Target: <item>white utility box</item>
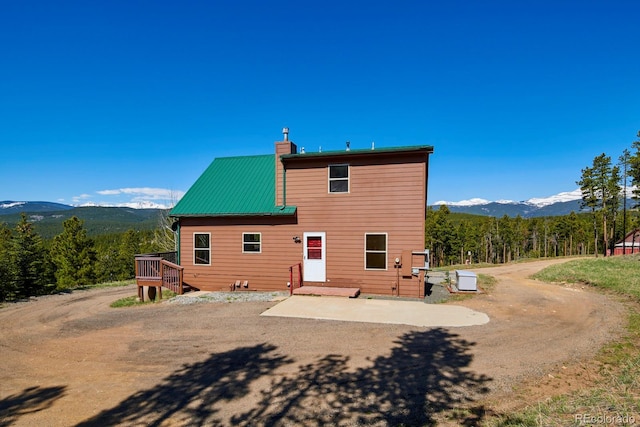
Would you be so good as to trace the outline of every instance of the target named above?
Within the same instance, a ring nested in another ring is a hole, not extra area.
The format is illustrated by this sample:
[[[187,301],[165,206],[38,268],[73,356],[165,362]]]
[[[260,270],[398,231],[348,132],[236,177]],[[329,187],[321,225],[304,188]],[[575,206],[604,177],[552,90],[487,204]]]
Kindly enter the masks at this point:
[[[457,289],[460,291],[477,291],[477,278],[476,274],[470,271],[462,270],[456,270],[456,275]]]

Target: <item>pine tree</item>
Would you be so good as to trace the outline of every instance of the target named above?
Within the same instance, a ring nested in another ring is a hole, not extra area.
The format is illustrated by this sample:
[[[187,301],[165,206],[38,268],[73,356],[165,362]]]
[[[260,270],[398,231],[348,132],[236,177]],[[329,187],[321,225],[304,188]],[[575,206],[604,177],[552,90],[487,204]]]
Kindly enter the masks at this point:
[[[635,187],[633,191],[633,197],[636,203],[636,207],[640,207],[640,130],[637,134],[637,138],[632,144],[632,146],[635,151],[633,155],[629,157],[629,175],[631,178],[631,184]]]
[[[116,248],[112,246],[97,251],[96,274],[96,280],[99,282],[112,282],[118,280],[119,275],[118,252]]]
[[[56,267],[56,276],[58,287],[62,289],[66,289],[93,284],[96,282],[95,264],[96,264],[96,254],[93,240],[87,237],[87,233],[83,225],[83,221],[74,216],[63,223],[64,231],[59,235],[54,238],[51,248],[51,257]]]
[[[604,153],[594,158],[592,167],[588,167],[582,170],[581,180],[576,183],[580,186],[582,194],[582,206],[590,208],[593,216],[594,226],[594,235],[595,253],[597,257],[598,250],[597,247],[598,234],[597,217],[599,216],[602,222],[602,240],[604,244],[603,250],[605,254],[613,235],[616,213],[619,208],[620,202],[620,171],[618,166],[612,166],[610,157]]]
[[[12,241],[10,254],[11,264],[13,268],[13,276],[12,287],[16,297],[19,298],[27,297],[44,293],[46,286],[46,256],[42,240],[35,232],[32,223],[28,222],[26,215],[23,213],[20,221],[16,227],[16,233]]]
[[[14,282],[13,277],[12,264],[10,256],[11,250],[11,230],[4,224],[0,224],[0,301],[4,301],[11,298],[14,293],[13,286]]]
[[[637,212],[640,208],[640,131],[637,131],[636,139],[632,144],[632,148],[634,151],[632,155],[628,156],[626,165],[628,166],[628,175],[631,180],[631,184],[633,187],[632,196],[636,210],[636,216],[630,215],[629,219],[631,231],[640,228],[640,216]],[[635,237],[632,241],[632,252],[636,246]]]
[[[454,229],[448,218],[450,211],[446,205],[441,205],[437,211],[429,210],[427,214],[425,240],[425,247],[431,248],[431,264],[434,266],[444,266],[446,261],[450,261],[451,249],[454,236]]]
[[[119,249],[118,258],[118,280],[125,280],[133,278],[135,275],[135,255],[140,252],[140,240],[141,242],[140,234],[134,230],[128,230],[123,236]]]

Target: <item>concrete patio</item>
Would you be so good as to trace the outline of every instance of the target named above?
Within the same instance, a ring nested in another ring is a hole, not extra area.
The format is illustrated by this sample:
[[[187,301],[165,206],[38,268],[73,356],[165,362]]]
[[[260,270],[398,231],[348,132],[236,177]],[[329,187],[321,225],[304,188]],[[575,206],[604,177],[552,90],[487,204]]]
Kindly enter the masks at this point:
[[[462,306],[439,304],[427,304],[420,300],[412,301],[402,300],[325,297],[295,295],[284,300],[261,314],[263,316],[271,316],[374,323],[402,324],[425,327],[460,327],[488,324],[489,320],[488,315]]]

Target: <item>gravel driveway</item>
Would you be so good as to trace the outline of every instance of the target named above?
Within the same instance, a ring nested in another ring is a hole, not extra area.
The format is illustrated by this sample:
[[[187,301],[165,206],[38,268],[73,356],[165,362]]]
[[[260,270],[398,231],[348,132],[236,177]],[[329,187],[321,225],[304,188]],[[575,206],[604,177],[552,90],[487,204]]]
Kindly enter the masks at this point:
[[[202,425],[426,425],[439,424],[451,409],[468,408],[460,423],[475,424],[490,403],[514,395],[514,387],[544,377],[561,366],[568,369],[593,356],[600,347],[619,333],[624,321],[624,307],[611,299],[584,289],[538,283],[525,277],[556,260],[511,265],[480,270],[499,279],[493,291],[458,304],[489,314],[491,321],[484,325],[449,329],[259,316],[277,301],[194,304],[165,303],[113,310],[108,304],[122,297],[136,294],[135,287],[101,289],[40,298],[33,302],[13,304],[0,310],[0,426],[143,425],[173,426]]]

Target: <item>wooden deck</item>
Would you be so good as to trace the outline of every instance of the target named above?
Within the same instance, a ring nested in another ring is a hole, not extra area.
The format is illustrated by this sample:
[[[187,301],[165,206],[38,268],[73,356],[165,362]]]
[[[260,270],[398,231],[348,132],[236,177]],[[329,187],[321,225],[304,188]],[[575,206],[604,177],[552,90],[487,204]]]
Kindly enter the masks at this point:
[[[165,254],[150,254],[148,255],[135,255],[135,276],[138,287],[138,296],[143,302],[144,296],[143,287],[155,288],[158,294],[160,299],[162,299],[162,286],[180,295],[184,294],[185,290],[190,290],[190,286],[183,283],[183,267],[165,259]]]
[[[301,295],[324,296],[336,296],[353,298],[357,297],[360,293],[360,289],[358,288],[329,287],[315,286],[303,286],[293,290],[293,295]]]

